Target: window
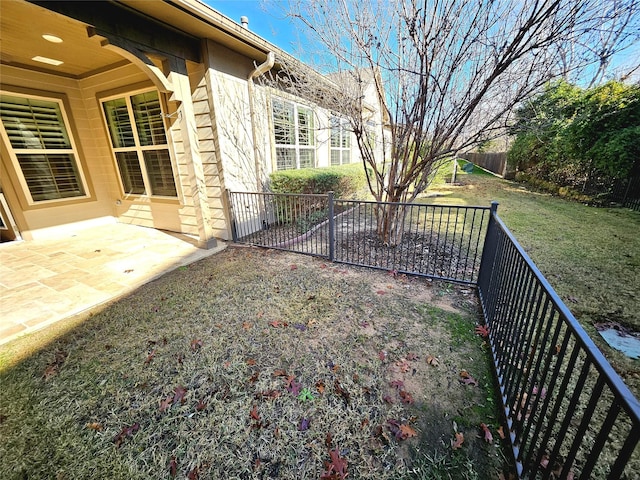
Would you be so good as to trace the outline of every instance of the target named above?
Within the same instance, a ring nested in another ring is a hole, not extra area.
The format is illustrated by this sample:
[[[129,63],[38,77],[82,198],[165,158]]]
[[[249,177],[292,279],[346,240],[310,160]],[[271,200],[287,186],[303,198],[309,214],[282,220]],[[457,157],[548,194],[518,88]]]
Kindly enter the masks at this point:
[[[177,197],[177,193],[171,160],[169,153],[158,93],[151,91],[104,101],[103,106],[114,154],[125,194]]]
[[[71,137],[61,101],[56,99],[48,99],[0,94],[0,116],[2,125],[18,167],[18,172],[31,198],[29,203],[57,200],[75,197],[85,197],[87,189],[77,160],[78,156]]]
[[[332,117],[330,121],[331,123],[331,141],[330,145],[331,165],[337,165],[346,164],[351,162],[351,134],[347,122],[336,117]]]
[[[315,136],[313,111],[308,108],[278,99],[273,99],[272,108],[276,149],[276,170],[282,170],[311,167],[315,167]]]

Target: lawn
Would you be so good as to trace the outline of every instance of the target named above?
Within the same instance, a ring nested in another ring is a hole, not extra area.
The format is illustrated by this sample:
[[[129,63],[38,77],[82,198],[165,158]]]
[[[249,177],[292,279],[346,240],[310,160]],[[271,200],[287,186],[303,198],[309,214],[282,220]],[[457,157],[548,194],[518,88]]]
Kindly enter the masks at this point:
[[[640,217],[640,213],[620,208],[598,208],[532,191],[517,183],[499,179],[476,168],[473,174],[466,174],[458,169],[457,185],[435,184],[420,201],[440,204],[487,205],[492,201],[499,201],[498,213],[505,223],[563,300],[637,396],[640,397],[640,369],[637,360],[630,359],[607,345],[598,333],[594,325],[612,322],[640,332]]]
[[[314,258],[258,249],[231,247],[221,253],[168,274],[111,305],[0,347],[0,478],[111,479],[185,478],[242,479],[262,478],[309,479],[495,478],[507,467],[487,347],[474,330],[479,315],[475,293],[467,288],[382,272],[329,264]]]

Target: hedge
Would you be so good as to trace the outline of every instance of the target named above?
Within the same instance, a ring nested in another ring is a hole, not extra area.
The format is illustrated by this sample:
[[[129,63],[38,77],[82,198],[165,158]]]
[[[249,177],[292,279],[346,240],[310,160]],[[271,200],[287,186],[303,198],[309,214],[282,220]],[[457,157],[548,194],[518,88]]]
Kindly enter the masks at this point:
[[[270,190],[275,193],[314,194],[323,194],[332,190],[337,198],[345,198],[355,195],[366,187],[366,177],[362,163],[355,163],[346,165],[321,168],[308,168],[275,172],[270,175]]]

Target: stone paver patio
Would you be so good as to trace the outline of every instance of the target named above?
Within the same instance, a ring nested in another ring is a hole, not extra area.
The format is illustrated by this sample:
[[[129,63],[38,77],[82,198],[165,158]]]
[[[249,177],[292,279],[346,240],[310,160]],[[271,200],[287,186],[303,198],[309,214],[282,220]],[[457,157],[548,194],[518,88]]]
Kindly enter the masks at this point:
[[[122,224],[114,224],[70,232],[68,236],[54,239],[4,243],[0,245],[0,345],[22,334],[37,330],[60,320],[121,296],[169,271],[213,254],[223,249],[226,245],[219,242],[218,247],[208,250],[199,249],[186,237],[154,229]]]

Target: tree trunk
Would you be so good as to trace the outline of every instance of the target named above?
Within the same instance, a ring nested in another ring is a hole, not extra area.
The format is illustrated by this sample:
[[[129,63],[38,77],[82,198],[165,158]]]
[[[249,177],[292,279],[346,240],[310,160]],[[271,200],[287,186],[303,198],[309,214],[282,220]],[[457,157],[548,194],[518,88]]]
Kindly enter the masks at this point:
[[[407,206],[395,202],[389,203],[378,204],[373,208],[376,216],[377,228],[377,234],[379,238],[386,246],[393,247],[401,244],[404,232],[406,216],[408,211]]]

